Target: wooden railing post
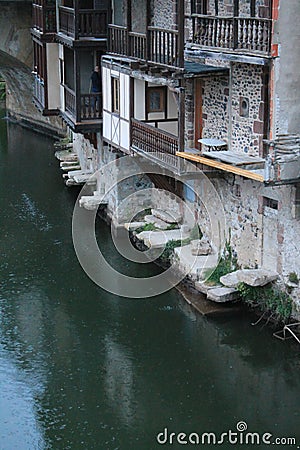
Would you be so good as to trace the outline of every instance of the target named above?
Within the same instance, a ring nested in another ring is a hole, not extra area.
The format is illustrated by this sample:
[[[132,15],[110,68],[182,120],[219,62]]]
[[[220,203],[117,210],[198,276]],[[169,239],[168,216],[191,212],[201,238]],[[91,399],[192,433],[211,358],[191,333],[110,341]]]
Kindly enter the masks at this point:
[[[178,66],[181,68],[185,67],[184,66],[184,45],[185,41],[184,30],[184,13],[185,1],[183,0],[177,0],[178,2],[177,20],[178,38],[177,36],[178,42]]]

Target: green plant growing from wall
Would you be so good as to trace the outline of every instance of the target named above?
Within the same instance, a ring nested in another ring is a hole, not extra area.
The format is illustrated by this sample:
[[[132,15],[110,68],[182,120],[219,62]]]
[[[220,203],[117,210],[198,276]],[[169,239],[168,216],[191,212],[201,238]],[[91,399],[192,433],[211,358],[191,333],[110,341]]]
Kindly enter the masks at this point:
[[[193,240],[202,239],[203,235],[202,231],[198,224],[195,224],[191,230],[190,233],[190,240]]]
[[[164,250],[160,257],[161,261],[165,263],[168,263],[170,260],[175,248],[178,247],[182,246],[187,245],[190,243],[190,238],[186,238],[188,239],[180,240],[171,240],[166,243]]]
[[[299,279],[297,274],[295,272],[291,272],[288,277],[289,282],[297,284],[299,283]]]
[[[148,223],[140,227],[135,230],[137,232],[135,233],[140,233],[144,231],[155,231],[160,230],[152,223]]]
[[[252,287],[243,283],[239,283],[237,287],[243,301],[249,306],[253,308],[258,308],[263,313],[263,317],[267,313],[269,316],[269,320],[271,319],[277,322],[287,323],[291,316],[292,312],[292,300],[289,295],[273,286],[269,285],[262,287]]]
[[[225,242],[223,253],[216,268],[212,271],[210,270],[205,273],[205,276],[209,278],[207,278],[207,282],[215,284],[219,283],[221,277],[235,270],[239,269],[237,258],[234,256],[232,248],[230,243],[231,237],[231,231],[229,228],[229,238]]]

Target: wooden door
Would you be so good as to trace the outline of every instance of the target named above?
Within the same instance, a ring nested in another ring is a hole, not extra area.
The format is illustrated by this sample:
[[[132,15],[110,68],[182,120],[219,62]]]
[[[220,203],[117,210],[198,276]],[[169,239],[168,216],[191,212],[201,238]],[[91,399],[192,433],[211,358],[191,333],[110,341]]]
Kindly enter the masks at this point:
[[[195,79],[194,84],[194,139],[194,147],[200,150],[201,149],[201,145],[198,141],[202,136],[202,83],[200,79]]]

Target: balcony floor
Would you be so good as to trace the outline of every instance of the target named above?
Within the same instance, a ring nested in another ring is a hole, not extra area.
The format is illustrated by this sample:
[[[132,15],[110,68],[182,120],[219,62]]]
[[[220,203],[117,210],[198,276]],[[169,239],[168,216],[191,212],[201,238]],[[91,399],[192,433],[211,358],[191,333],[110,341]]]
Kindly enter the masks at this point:
[[[196,154],[194,152],[190,154],[188,150],[185,152],[177,152],[176,155],[182,158],[227,172],[233,173],[243,177],[264,183],[264,168],[262,167],[265,161],[261,158],[257,157],[252,157],[234,152],[230,151],[207,152]]]

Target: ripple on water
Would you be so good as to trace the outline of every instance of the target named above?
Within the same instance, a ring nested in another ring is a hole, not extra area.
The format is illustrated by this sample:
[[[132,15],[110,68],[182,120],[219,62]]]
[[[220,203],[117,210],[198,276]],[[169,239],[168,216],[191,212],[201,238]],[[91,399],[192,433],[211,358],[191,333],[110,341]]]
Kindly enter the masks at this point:
[[[21,202],[16,205],[18,209],[18,213],[17,215],[19,220],[32,223],[39,231],[48,231],[52,229],[52,225],[47,221],[46,217],[38,208],[36,204],[26,193],[21,193]]]

